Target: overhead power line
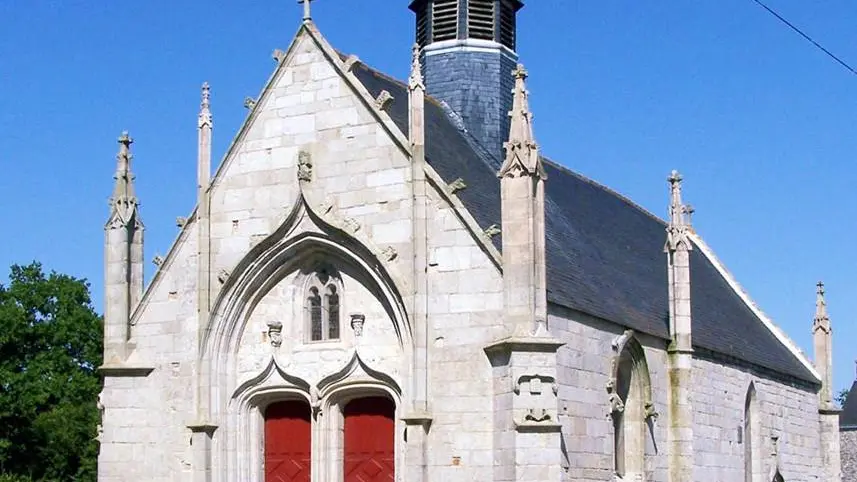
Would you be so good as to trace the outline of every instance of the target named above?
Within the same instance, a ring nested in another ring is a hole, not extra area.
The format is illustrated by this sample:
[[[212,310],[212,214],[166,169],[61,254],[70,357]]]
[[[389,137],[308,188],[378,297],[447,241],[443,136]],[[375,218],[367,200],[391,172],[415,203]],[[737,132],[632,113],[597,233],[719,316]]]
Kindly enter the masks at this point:
[[[790,28],[823,52],[835,61],[853,74],[857,75],[857,70],[840,58],[821,45],[812,38],[782,16],[778,13],[769,7],[760,0],[751,0],[753,1]]]

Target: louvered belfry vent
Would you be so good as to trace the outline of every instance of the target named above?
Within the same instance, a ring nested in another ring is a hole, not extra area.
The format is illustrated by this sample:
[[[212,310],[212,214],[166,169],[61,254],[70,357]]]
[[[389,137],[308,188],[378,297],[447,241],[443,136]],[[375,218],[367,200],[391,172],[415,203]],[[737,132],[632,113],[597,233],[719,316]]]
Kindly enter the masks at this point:
[[[468,24],[468,37],[476,39],[495,40],[495,14],[494,12],[495,0],[469,0],[468,17],[467,26]]]
[[[416,19],[416,39],[417,43],[421,46],[425,46],[428,42],[429,27],[428,23],[428,17],[425,13],[425,11],[421,11],[423,12],[418,13]]]
[[[516,50],[516,18],[517,8],[514,7],[505,2],[501,2],[500,8],[499,29],[499,42],[513,51]]]
[[[435,0],[432,6],[432,39],[434,42],[446,40],[456,39],[458,34],[458,0]]]

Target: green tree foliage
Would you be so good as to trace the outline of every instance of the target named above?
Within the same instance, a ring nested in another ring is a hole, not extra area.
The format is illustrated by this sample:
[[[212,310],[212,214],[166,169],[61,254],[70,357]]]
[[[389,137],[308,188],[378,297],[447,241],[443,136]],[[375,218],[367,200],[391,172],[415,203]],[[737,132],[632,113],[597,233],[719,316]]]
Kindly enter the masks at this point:
[[[92,308],[88,282],[57,273],[45,274],[39,262],[27,266],[12,266],[8,285],[0,284],[0,474],[0,480],[69,481],[95,481],[98,444],[95,439],[99,415],[96,402],[102,381],[96,372],[102,358],[102,321]]]
[[[838,403],[840,407],[844,407],[845,404],[848,397],[849,391],[848,389],[841,389],[835,398],[836,402]]]

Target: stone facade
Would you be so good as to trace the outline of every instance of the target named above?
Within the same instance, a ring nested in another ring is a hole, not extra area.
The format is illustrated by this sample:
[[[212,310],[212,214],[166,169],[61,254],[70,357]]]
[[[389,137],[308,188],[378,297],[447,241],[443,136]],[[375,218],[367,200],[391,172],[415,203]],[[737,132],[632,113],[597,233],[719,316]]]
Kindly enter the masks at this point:
[[[344,481],[343,436],[347,404],[358,397],[381,396],[394,402],[394,466],[397,480],[493,481],[703,481],[746,480],[835,480],[822,478],[818,387],[729,357],[690,350],[691,321],[673,319],[673,340],[661,339],[546,301],[544,171],[534,138],[522,67],[516,70],[506,160],[499,172],[504,227],[501,253],[493,244],[488,226],[481,226],[424,157],[422,82],[417,52],[410,84],[410,133],[401,131],[307,18],[253,107],[245,124],[209,183],[211,116],[205,86],[200,121],[200,200],[138,304],[110,277],[140,260],[109,256],[106,331],[112,337],[105,358],[99,481],[264,481],[265,407],[280,400],[301,400],[311,408],[312,481]],[[672,289],[689,305],[676,311],[689,317],[690,296],[680,276]],[[134,239],[111,236],[108,228],[107,252],[117,253]],[[672,442],[683,437],[693,443],[676,458]],[[320,292],[325,292],[324,314],[311,303]],[[675,361],[677,337],[684,357]]]

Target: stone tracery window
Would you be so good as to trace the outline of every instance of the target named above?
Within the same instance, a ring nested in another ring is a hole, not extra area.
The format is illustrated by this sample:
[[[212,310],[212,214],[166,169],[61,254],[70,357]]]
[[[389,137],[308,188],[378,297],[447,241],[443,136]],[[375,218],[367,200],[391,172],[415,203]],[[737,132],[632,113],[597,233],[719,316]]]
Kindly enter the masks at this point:
[[[342,283],[339,274],[329,266],[323,265],[310,274],[307,281],[304,311],[309,332],[309,341],[319,341],[338,340],[340,335],[341,289]]]

